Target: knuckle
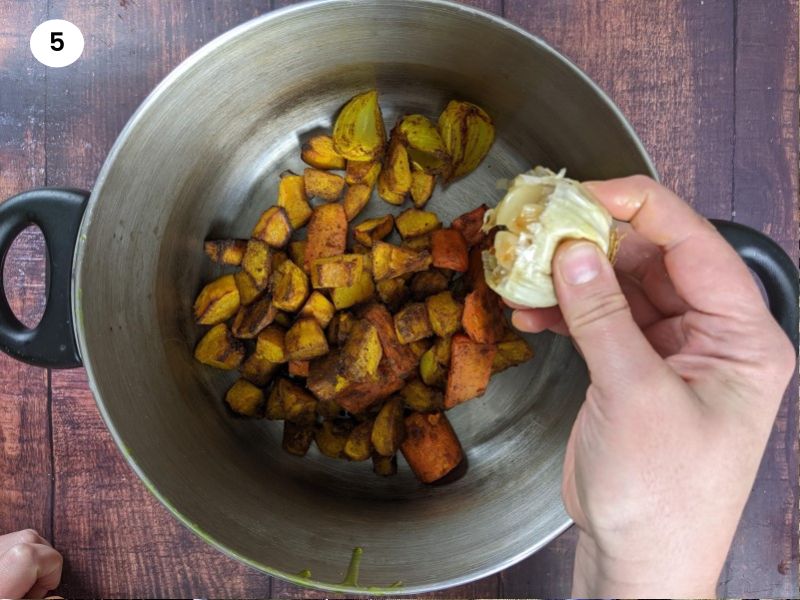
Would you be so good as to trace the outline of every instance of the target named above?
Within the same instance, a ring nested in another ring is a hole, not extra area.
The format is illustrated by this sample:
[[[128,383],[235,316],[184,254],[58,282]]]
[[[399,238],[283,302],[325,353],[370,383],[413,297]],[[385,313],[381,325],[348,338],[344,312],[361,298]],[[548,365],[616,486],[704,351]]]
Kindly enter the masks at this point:
[[[25,529],[18,532],[17,539],[18,543],[25,544],[35,544],[41,542],[41,538],[36,530],[32,529]]]
[[[35,562],[36,552],[32,544],[22,543],[18,543],[9,548],[6,554],[7,559],[12,566],[23,566],[32,564]]]
[[[611,291],[600,291],[580,304],[580,306],[574,307],[569,320],[570,331],[574,333],[589,328],[594,325],[625,314],[629,312],[629,306],[627,300],[622,292],[618,290]]]

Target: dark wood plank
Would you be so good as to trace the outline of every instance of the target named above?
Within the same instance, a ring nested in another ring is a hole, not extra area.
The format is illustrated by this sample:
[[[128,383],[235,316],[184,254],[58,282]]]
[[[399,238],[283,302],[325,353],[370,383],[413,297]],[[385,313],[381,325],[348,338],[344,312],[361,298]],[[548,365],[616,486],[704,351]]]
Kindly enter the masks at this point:
[[[51,532],[52,470],[50,428],[48,412],[48,375],[46,370],[27,366],[0,353],[0,506],[0,533],[31,527],[49,539]],[[33,59],[28,46],[28,33],[43,19],[44,11],[39,7],[21,3],[0,3],[0,20],[4,30],[0,38],[0,201],[18,193],[44,184],[44,68]],[[28,326],[35,324],[43,311],[45,262],[42,236],[28,230],[18,237],[7,258],[2,276],[12,310]]]
[[[736,129],[734,159],[734,219],[765,232],[781,243],[797,263],[798,249],[797,195],[798,127],[798,4],[792,1],[767,0],[759,2],[736,2]],[[718,594],[727,597],[793,597],[798,591],[798,390],[796,376],[785,396],[748,504],[741,522],[722,576]]]

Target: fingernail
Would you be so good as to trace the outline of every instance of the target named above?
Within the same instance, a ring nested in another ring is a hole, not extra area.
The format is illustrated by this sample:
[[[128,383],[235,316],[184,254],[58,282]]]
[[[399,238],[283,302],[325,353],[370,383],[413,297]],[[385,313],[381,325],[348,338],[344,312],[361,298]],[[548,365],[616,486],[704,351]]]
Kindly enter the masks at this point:
[[[579,242],[570,244],[559,256],[558,268],[563,279],[570,285],[579,285],[587,283],[595,279],[600,272],[601,266],[597,245],[587,242]]]

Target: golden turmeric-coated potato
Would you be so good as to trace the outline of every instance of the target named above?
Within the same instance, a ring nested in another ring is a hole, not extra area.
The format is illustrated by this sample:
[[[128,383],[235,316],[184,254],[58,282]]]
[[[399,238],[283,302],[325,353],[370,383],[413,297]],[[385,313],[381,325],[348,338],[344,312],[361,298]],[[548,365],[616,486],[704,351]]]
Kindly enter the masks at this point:
[[[443,394],[441,390],[427,385],[419,379],[413,379],[408,381],[404,387],[400,390],[399,395],[403,400],[406,407],[414,411],[421,412],[431,412],[438,411],[443,409]]]
[[[441,227],[441,223],[438,217],[435,213],[414,208],[409,208],[396,217],[395,222],[395,226],[403,239],[408,239],[427,234]]]
[[[373,421],[369,419],[357,425],[350,433],[346,442],[343,452],[346,458],[353,461],[364,461],[369,459],[372,453],[371,436]]]
[[[256,345],[256,354],[273,363],[284,363],[288,360],[285,337],[286,333],[282,327],[273,323],[258,334]]]
[[[219,369],[230,370],[237,369],[244,359],[245,350],[242,342],[234,338],[225,323],[219,323],[207,331],[197,344],[193,355],[199,362]]]
[[[407,344],[407,346],[418,360],[420,360],[423,354],[429,350],[433,344],[433,340],[430,338],[424,338]]]
[[[525,339],[520,336],[513,331],[509,330],[501,340],[497,344],[497,351],[494,358],[492,366],[492,374],[500,372],[511,367],[519,365],[533,358],[534,354],[533,350]]]
[[[310,168],[306,168],[303,174],[306,194],[310,198],[318,197],[328,202],[333,202],[339,199],[344,191],[345,181],[342,176],[327,172],[322,170]]]
[[[443,175],[446,182],[462,177],[473,171],[480,163],[489,151],[493,143],[495,135],[495,128],[491,118],[482,108],[469,102],[453,100],[449,102],[447,106],[439,117],[438,128],[450,159],[449,171]]]
[[[310,361],[289,361],[288,366],[288,371],[291,376],[303,378],[307,378],[309,374],[310,366]]]
[[[359,184],[367,185],[371,190],[376,182],[381,169],[381,162],[377,160],[372,161],[347,161],[345,178],[348,185],[353,186]]]
[[[312,167],[323,170],[334,169],[344,169],[346,165],[345,159],[334,150],[333,139],[327,135],[316,135],[303,144],[301,151],[301,159]]]
[[[412,303],[407,305],[394,315],[394,323],[396,334],[400,343],[405,344],[431,336],[433,333],[425,304],[423,303]]]
[[[271,280],[271,286],[273,303],[277,309],[292,312],[299,310],[309,295],[309,283],[306,274],[290,260],[285,260],[273,274]]]
[[[448,368],[450,359],[451,337],[437,338],[432,347],[424,353],[420,359],[419,370],[421,379],[426,385],[443,388],[446,384],[448,373]]]
[[[370,161],[378,159],[382,156],[386,138],[385,128],[379,103],[377,90],[370,90],[355,96],[348,101],[341,110],[335,122],[333,130],[333,142],[335,150],[346,159],[356,161]]]
[[[375,242],[372,249],[372,270],[375,281],[393,278],[414,272],[423,271],[431,265],[431,255],[426,251],[417,252],[391,244],[383,242]]]
[[[397,474],[397,460],[396,455],[385,457],[375,453],[372,455],[373,469],[374,473],[381,476],[392,476]]]
[[[340,255],[346,252],[348,225],[346,214],[342,205],[337,203],[316,206],[308,226],[307,243],[305,254],[306,266],[308,270],[316,259]]]
[[[425,303],[432,330],[437,336],[442,337],[450,336],[461,328],[461,321],[463,310],[463,305],[453,298],[452,294],[449,290],[427,297]]]
[[[421,170],[412,167],[410,194],[415,208],[420,208],[424,207],[432,195],[434,188],[436,179],[435,175],[428,174]]]
[[[254,352],[241,364],[239,369],[241,376],[257,386],[266,386],[281,367],[278,363],[273,363]]]
[[[363,270],[358,280],[354,285],[346,287],[334,288],[331,292],[331,298],[334,305],[337,310],[349,308],[358,304],[364,303],[373,299],[375,292],[375,286],[372,276],[367,270]]]
[[[241,262],[242,270],[250,276],[255,286],[258,290],[262,290],[267,287],[272,268],[272,262],[270,248],[268,244],[262,240],[253,238],[248,241],[245,253]]]
[[[228,390],[225,396],[225,401],[233,411],[243,416],[252,417],[256,416],[264,401],[264,395],[261,389],[245,379],[238,379]]]
[[[204,243],[204,250],[207,256],[214,262],[218,264],[234,266],[240,265],[247,245],[247,240],[235,239],[228,239],[224,240],[209,240]]]
[[[432,483],[442,478],[460,464],[463,459],[463,452],[459,441],[444,412],[426,413],[413,412],[406,417],[404,422],[407,434],[401,448],[403,455],[417,478],[424,483]]]
[[[315,423],[317,399],[302,387],[281,376],[275,383],[270,394],[267,406],[267,419],[282,419],[303,425]]]
[[[337,383],[340,378],[344,380],[340,375],[340,357],[338,351],[332,351],[322,357],[312,360],[310,365],[309,374],[306,383],[306,388],[320,400],[329,401],[333,401],[337,392]]]
[[[371,436],[372,445],[377,453],[383,456],[392,456],[398,451],[405,435],[405,430],[403,422],[403,415],[404,407],[402,398],[396,396],[387,401],[378,413],[373,426]]]
[[[315,441],[321,453],[326,456],[333,458],[344,458],[344,450],[352,427],[349,423],[338,420],[325,420],[317,429],[315,435]]]
[[[288,243],[293,231],[289,217],[285,209],[280,206],[272,206],[263,212],[252,232],[251,237],[264,242],[274,248],[282,248]]]
[[[320,324],[315,318],[299,318],[286,333],[286,347],[287,355],[289,360],[309,360],[328,354],[329,348],[327,340]]]
[[[335,313],[335,308],[329,299],[319,292],[315,290],[310,296],[299,313],[299,317],[310,317],[316,319],[320,326],[324,328],[328,326]]]
[[[427,117],[417,114],[412,114],[404,117],[399,121],[392,133],[407,147],[409,156],[412,163],[425,172],[434,175],[449,172],[449,162],[450,158],[444,143],[436,127]]]
[[[342,354],[342,365],[344,377],[351,381],[366,381],[376,379],[380,362],[383,356],[382,346],[375,326],[367,320],[359,320],[352,327],[349,335],[343,347]]]
[[[203,325],[213,325],[225,321],[236,314],[240,305],[240,294],[233,275],[224,275],[204,286],[194,302],[193,310],[196,323]]]
[[[414,274],[410,281],[409,288],[414,299],[419,301],[423,300],[429,296],[437,294],[448,289],[449,285],[449,279],[440,269],[431,269]]]
[[[274,323],[286,329],[290,327],[294,320],[293,316],[285,312],[278,310],[275,316]]]
[[[289,256],[286,252],[279,250],[272,249],[271,254],[271,272],[277,270],[283,262],[289,260]]]
[[[270,298],[264,297],[248,306],[241,306],[235,317],[231,327],[233,335],[241,339],[250,339],[254,338],[274,320],[277,310],[272,304]]]
[[[383,239],[391,233],[394,225],[394,219],[392,215],[386,215],[382,217],[368,219],[360,223],[353,228],[353,235],[355,240],[367,248],[372,247],[375,242]]]
[[[307,244],[307,240],[301,240],[297,241],[290,241],[288,248],[288,256],[294,263],[302,268],[305,264],[305,253]]]
[[[430,250],[432,246],[431,236],[429,234],[403,240],[401,243],[401,247],[419,252],[423,250],[431,251]]]
[[[324,258],[316,259],[311,265],[311,284],[316,289],[326,289],[352,286],[359,280],[364,269],[364,257],[359,254],[343,254]]]
[[[362,184],[349,185],[342,202],[342,204],[348,221],[352,221],[366,206],[369,202],[372,192],[372,187]]]
[[[407,299],[409,295],[409,290],[407,285],[403,278],[397,278],[380,280],[376,285],[378,296],[383,303],[387,305],[392,313],[398,310]]]
[[[393,141],[390,145],[377,181],[378,194],[385,201],[394,205],[402,205],[411,187],[411,173],[407,150],[401,143]]]
[[[246,306],[251,304],[260,298],[265,291],[265,288],[259,289],[251,276],[244,271],[239,271],[233,274],[234,279],[239,295],[241,304]]]
[[[282,448],[288,453],[297,456],[301,457],[305,456],[314,438],[315,428],[313,425],[299,425],[285,420],[283,428]]]
[[[311,217],[312,213],[312,209],[308,201],[305,190],[305,185],[303,176],[287,171],[282,174],[279,183],[277,205],[285,210],[291,226],[293,230],[297,230],[306,224]]]
[[[355,317],[350,312],[344,311],[336,313],[331,320],[326,331],[326,336],[330,346],[342,346],[346,341],[352,328],[356,321]]]

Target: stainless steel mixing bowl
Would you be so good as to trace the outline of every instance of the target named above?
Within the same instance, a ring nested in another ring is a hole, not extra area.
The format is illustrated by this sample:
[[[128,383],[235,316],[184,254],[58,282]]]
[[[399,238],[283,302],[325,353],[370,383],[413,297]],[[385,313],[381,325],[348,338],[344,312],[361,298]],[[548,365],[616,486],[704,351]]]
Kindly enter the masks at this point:
[[[33,191],[4,204],[3,244],[26,222],[38,222],[48,242],[52,275],[47,313],[38,329],[25,331],[0,302],[2,348],[23,360],[53,366],[85,365],[99,407],[120,449],[147,486],[184,524],[216,547],[258,569],[301,584],[348,592],[418,593],[463,583],[503,569],[537,550],[570,525],[559,495],[564,445],[588,383],[584,364],[567,340],[545,334],[531,337],[536,359],[493,379],[486,394],[449,413],[468,455],[469,469],[459,481],[445,486],[421,486],[402,462],[398,477],[384,479],[373,476],[369,464],[329,460],[313,449],[305,459],[293,458],[280,450],[281,423],[231,418],[220,401],[233,376],[203,367],[192,359],[192,348],[202,331],[191,321],[191,303],[201,284],[220,272],[203,257],[202,242],[212,236],[246,237],[260,212],[275,202],[279,172],[301,168],[299,142],[316,130],[329,128],[335,111],[354,93],[377,86],[388,126],[404,111],[437,115],[449,98],[469,99],[484,107],[496,120],[498,136],[490,155],[475,173],[444,190],[437,190],[429,206],[446,222],[482,202],[497,202],[496,182],[538,164],[565,168],[576,178],[602,178],[655,171],[635,134],[614,105],[586,76],[543,42],[501,19],[467,7],[434,0],[330,0],[277,11],[239,26],[196,52],[158,86],[128,123],[107,159],[90,198],[75,191]],[[342,582],[355,547],[363,548],[359,580]],[[391,208],[375,197],[364,216],[383,214]]]

